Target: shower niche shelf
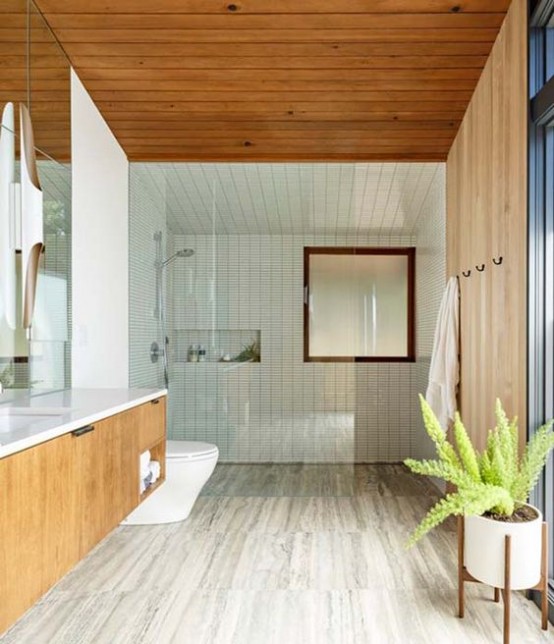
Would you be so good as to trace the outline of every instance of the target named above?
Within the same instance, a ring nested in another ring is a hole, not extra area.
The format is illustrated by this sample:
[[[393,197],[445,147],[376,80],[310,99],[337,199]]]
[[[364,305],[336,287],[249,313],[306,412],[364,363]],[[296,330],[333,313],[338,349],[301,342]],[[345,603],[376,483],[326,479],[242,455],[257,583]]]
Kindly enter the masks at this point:
[[[259,363],[261,359],[261,330],[255,329],[174,329],[174,358],[176,363],[187,363],[193,365],[208,363],[218,363],[224,365],[234,365],[242,363]],[[191,347],[203,347],[206,352],[206,360],[197,362],[191,360]]]

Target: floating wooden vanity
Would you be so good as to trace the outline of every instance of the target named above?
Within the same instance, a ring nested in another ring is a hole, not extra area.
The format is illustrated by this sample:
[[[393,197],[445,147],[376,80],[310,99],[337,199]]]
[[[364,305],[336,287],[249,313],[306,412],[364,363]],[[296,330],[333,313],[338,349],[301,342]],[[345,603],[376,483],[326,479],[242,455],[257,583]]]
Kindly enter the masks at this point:
[[[166,405],[163,396],[70,431],[60,436],[0,459],[0,634],[4,631],[111,531],[159,485],[165,477]],[[161,462],[161,478],[141,496],[139,492],[139,455],[149,448],[153,458]]]

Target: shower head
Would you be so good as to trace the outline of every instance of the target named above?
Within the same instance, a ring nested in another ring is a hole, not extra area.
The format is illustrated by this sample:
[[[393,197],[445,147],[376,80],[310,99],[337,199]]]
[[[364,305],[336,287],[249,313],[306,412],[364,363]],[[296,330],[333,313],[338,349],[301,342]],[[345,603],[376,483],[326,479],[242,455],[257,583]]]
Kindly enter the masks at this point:
[[[167,259],[161,262],[159,266],[160,266],[161,270],[178,258],[185,258],[190,257],[194,255],[194,249],[181,249],[176,252],[171,256]]]
[[[178,251],[175,254],[176,257],[190,257],[195,254],[193,249],[182,249]]]

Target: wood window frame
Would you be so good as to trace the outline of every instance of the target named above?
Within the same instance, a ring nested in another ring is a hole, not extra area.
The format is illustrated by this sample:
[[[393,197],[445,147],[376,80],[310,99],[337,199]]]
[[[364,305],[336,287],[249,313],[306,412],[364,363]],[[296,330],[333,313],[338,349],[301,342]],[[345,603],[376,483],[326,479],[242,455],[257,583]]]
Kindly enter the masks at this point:
[[[304,247],[304,301],[303,310],[304,362],[322,362],[337,363],[350,362],[354,363],[381,362],[389,362],[410,363],[416,361],[415,344],[415,269],[416,247],[322,247]],[[310,356],[309,337],[309,313],[310,255],[368,255],[395,256],[402,255],[407,257],[407,313],[408,317],[407,324],[407,354],[403,356]]]

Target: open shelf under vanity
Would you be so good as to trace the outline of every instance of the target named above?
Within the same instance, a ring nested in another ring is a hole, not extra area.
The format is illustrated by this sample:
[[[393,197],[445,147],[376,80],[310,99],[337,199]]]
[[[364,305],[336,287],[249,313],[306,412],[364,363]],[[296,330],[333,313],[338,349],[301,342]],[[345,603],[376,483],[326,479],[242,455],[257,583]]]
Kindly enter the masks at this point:
[[[160,476],[156,481],[146,488],[146,490],[140,494],[140,502],[144,501],[149,496],[165,481],[166,475],[166,465],[165,461],[166,449],[166,441],[165,437],[156,441],[149,446],[145,447],[150,451],[152,461],[158,461],[160,464]]]

